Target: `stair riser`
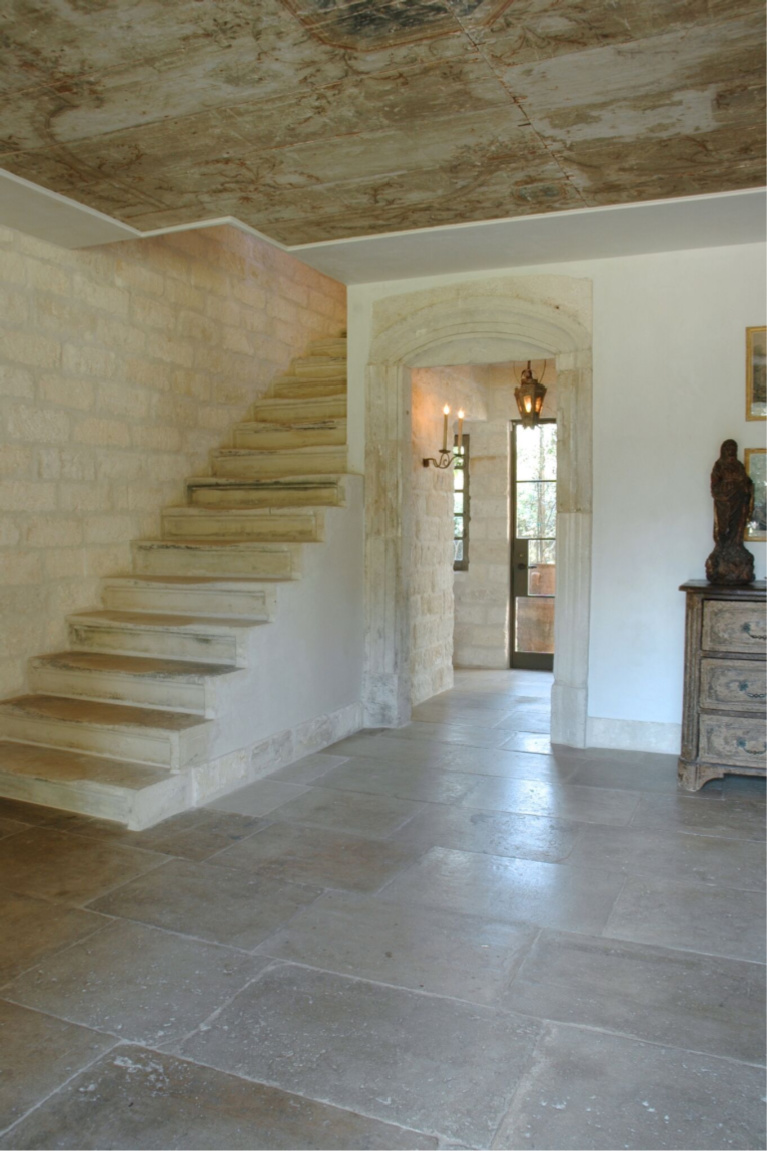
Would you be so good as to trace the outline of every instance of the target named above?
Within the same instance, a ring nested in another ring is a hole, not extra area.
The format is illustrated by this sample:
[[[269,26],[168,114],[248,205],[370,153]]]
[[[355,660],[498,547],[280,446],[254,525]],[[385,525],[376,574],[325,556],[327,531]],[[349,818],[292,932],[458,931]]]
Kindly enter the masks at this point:
[[[305,456],[295,453],[277,453],[273,455],[231,456],[213,455],[212,460],[212,470],[215,475],[225,477],[260,477],[267,478],[283,476],[298,476],[309,473],[319,475],[343,472],[346,466],[346,454],[345,450],[316,456]]]
[[[298,406],[284,400],[259,400],[252,406],[250,416],[252,420],[279,423],[289,423],[294,420],[306,421],[311,420],[345,419],[347,411],[346,395],[315,399],[307,398]]]
[[[324,427],[278,430],[264,430],[239,426],[234,429],[234,446],[238,448],[272,450],[288,450],[304,447],[341,446],[346,444],[346,426],[342,425],[334,427]]]
[[[278,380],[271,386],[274,398],[296,399],[303,398],[312,399],[325,396],[329,397],[346,396],[346,379],[332,378],[315,380],[308,378],[293,380]]]
[[[310,357],[303,357],[294,361],[291,366],[291,375],[309,379],[346,378],[347,364],[345,359],[334,359],[324,356],[313,361]]]
[[[237,640],[233,637],[201,634],[187,634],[168,630],[146,631],[136,628],[122,629],[115,625],[77,624],[69,623],[70,642],[73,650],[100,652],[118,652],[122,654],[154,656],[159,658],[214,663],[234,667],[244,665],[244,654],[238,652]]]
[[[246,540],[270,542],[317,542],[320,538],[319,527],[314,517],[278,517],[262,516],[250,518],[223,515],[197,516],[174,515],[171,510],[162,515],[162,536],[167,539],[211,539]]]
[[[30,690],[39,693],[155,707],[165,710],[180,710],[202,715],[210,714],[210,710],[206,705],[206,689],[204,683],[175,682],[171,679],[113,675],[105,672],[64,670],[44,667],[38,669],[33,665],[30,670]]]
[[[208,485],[199,487],[187,486],[188,496],[192,506],[216,508],[258,508],[304,506],[343,506],[343,497],[337,486],[316,487],[306,490],[292,490],[288,488],[282,490],[241,487],[213,486]]]
[[[130,733],[41,718],[8,716],[0,718],[0,736],[7,739],[81,751],[89,754],[121,758],[135,762],[163,767],[175,771],[190,764],[199,754],[198,740],[185,740],[182,733],[145,734],[140,730]]]
[[[114,610],[188,614],[238,616],[256,621],[269,621],[274,617],[275,597],[271,589],[248,591],[163,589],[154,587],[148,588],[106,585],[103,590],[102,598],[105,607]]]
[[[246,550],[237,550],[233,547],[218,549],[213,547],[202,549],[186,548],[182,546],[150,547],[133,544],[134,572],[143,575],[217,576],[241,576],[249,578],[284,579],[296,578],[297,560],[291,552],[253,552]]]

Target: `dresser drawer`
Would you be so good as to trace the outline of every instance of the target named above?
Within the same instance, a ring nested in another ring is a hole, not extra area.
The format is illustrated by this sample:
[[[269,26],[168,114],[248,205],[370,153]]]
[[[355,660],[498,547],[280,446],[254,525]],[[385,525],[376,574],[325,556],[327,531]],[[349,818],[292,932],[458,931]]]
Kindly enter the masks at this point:
[[[729,765],[764,769],[767,759],[767,736],[764,720],[720,715],[702,714],[699,721],[699,759]]]
[[[703,650],[745,653],[751,652],[758,655],[764,655],[767,648],[767,625],[765,621],[765,611],[763,603],[749,601],[740,602],[714,601],[710,600],[704,603],[702,644]]]
[[[701,661],[700,696],[700,705],[705,708],[716,708],[728,710],[753,711],[763,715],[767,698],[767,666],[764,661],[713,659],[703,657]]]

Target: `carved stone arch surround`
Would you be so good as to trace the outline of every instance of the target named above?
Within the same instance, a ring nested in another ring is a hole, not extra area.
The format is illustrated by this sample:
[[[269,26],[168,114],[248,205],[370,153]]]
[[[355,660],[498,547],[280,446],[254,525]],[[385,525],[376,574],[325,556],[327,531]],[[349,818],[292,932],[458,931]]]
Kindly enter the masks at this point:
[[[417,367],[504,362],[529,358],[556,357],[558,425],[557,582],[554,679],[552,694],[552,740],[574,746],[584,746],[586,737],[592,517],[591,452],[591,406],[592,314],[590,281],[560,276],[517,277],[471,282],[388,297],[374,304],[366,389],[366,652],[363,696],[368,726],[398,726],[410,721],[410,632],[411,480],[410,369]]]

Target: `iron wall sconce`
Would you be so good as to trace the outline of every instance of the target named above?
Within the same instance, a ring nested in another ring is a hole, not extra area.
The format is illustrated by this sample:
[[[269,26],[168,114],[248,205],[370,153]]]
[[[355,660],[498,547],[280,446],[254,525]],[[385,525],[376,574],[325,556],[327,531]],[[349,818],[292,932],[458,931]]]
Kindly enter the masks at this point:
[[[427,467],[431,464],[441,470],[449,468],[459,456],[462,445],[464,415],[464,410],[459,410],[457,414],[459,419],[457,448],[460,450],[454,454],[447,448],[448,420],[451,408],[446,404],[443,409],[444,418],[443,433],[443,443],[439,451],[439,459],[432,457],[422,459],[423,467]]]

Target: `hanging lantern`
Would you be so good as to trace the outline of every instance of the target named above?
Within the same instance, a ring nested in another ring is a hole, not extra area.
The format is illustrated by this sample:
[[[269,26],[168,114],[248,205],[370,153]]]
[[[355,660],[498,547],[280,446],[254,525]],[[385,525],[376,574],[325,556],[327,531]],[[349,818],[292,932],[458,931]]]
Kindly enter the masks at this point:
[[[515,397],[521,417],[522,427],[532,428],[539,424],[542,409],[547,389],[534,375],[531,369],[531,361],[527,361],[527,368],[522,371],[520,384],[515,390]]]

